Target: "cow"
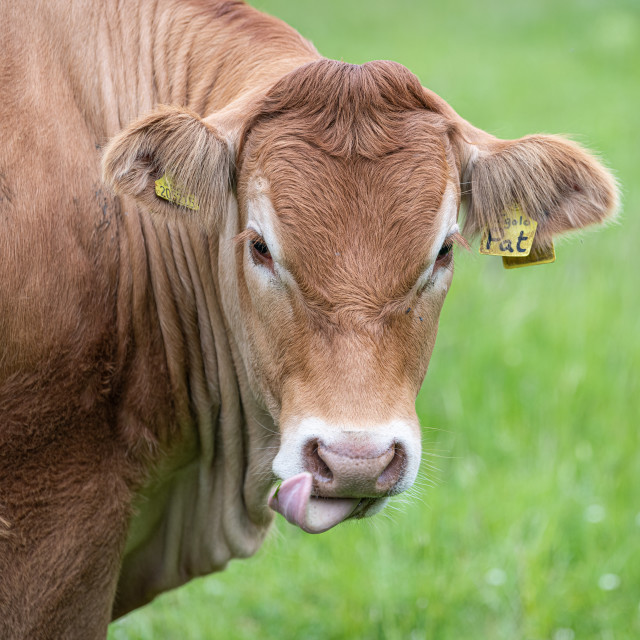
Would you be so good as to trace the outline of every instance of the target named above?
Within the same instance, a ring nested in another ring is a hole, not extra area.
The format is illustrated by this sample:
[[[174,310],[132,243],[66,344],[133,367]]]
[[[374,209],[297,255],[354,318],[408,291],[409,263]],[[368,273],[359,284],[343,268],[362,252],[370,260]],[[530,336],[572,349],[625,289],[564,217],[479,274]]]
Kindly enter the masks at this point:
[[[325,58],[291,27],[236,0],[6,0],[1,32],[0,256],[0,638],[102,638],[110,620],[197,576],[223,569],[231,558],[251,556],[261,545],[276,511],[307,532],[322,532],[347,519],[370,517],[413,483],[419,467],[421,443],[414,402],[431,358],[441,309],[452,280],[453,246],[496,226],[515,207],[537,225],[533,249],[548,250],[554,236],[606,220],[617,209],[616,181],[594,156],[570,140],[545,134],[504,141],[472,126],[403,66],[386,60],[354,65]]]

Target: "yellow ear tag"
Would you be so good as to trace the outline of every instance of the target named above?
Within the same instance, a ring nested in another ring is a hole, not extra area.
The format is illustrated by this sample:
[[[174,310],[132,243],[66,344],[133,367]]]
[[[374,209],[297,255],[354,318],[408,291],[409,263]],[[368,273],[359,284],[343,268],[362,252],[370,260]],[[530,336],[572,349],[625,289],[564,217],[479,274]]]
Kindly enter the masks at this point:
[[[556,260],[555,250],[552,243],[548,248],[542,248],[538,247],[531,250],[528,256],[522,257],[514,257],[502,256],[503,268],[508,269],[552,263]]]
[[[501,217],[498,228],[491,229],[485,228],[481,237],[480,254],[513,257],[527,257],[531,250],[537,226],[537,222],[531,219],[519,209],[515,208]]]
[[[159,179],[155,181],[155,192],[157,196],[175,204],[193,210],[199,210],[199,204],[195,195],[186,193],[179,185],[175,184],[171,177],[166,174]]]
[[[499,227],[495,229],[485,228],[481,238],[480,253],[486,255],[502,256],[503,267],[507,269],[555,262],[555,251],[553,245],[545,249],[537,248],[532,250],[533,243],[537,227],[537,222],[529,217],[517,207],[503,215],[499,222]]]

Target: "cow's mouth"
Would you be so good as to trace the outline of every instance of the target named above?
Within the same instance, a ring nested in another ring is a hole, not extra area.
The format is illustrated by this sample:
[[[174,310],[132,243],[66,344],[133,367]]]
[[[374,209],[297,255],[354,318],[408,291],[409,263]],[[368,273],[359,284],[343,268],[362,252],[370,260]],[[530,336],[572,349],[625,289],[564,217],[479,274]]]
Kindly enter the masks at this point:
[[[310,533],[321,533],[350,518],[362,518],[377,512],[385,502],[385,498],[326,498],[312,495],[313,480],[310,473],[304,472],[289,478],[273,489],[269,497],[268,504],[273,510],[281,514],[291,523]]]

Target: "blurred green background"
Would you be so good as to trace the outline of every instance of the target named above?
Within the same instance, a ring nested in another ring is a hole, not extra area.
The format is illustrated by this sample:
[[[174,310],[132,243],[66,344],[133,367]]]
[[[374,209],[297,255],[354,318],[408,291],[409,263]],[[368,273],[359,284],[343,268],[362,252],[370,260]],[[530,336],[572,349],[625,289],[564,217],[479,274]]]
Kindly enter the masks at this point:
[[[559,243],[556,264],[505,272],[500,260],[458,251],[454,282],[443,312],[437,344],[417,408],[424,427],[425,453],[421,479],[409,496],[397,498],[384,514],[371,521],[347,524],[320,536],[305,535],[279,518],[271,537],[253,560],[233,561],[226,572],[195,581],[111,625],[109,639],[274,639],[306,638],[577,640],[640,638],[640,195],[636,187],[640,138],[640,5],[638,1],[544,0],[535,2],[371,0],[255,0],[254,5],[287,21],[312,40],[323,55],[357,63],[382,57],[403,63],[475,125],[506,139],[536,132],[567,133],[600,154],[622,184],[623,206],[618,223]]]

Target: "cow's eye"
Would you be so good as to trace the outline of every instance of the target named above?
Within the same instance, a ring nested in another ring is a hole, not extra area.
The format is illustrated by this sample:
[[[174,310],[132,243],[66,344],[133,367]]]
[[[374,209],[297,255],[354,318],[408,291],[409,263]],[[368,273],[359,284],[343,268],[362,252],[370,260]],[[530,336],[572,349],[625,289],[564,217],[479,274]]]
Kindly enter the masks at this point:
[[[270,252],[265,242],[261,240],[253,240],[252,245],[253,249],[262,256],[266,257],[270,257]]]
[[[451,259],[453,244],[452,240],[447,239],[442,246],[438,254],[436,261],[437,264],[442,264]]]
[[[262,238],[258,238],[251,241],[251,253],[255,262],[272,268],[273,262],[271,254],[267,244]]]

